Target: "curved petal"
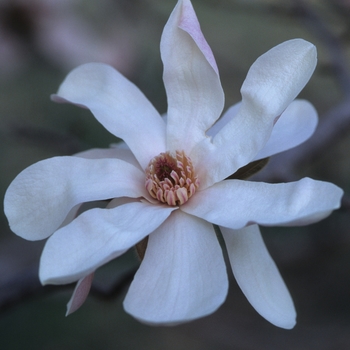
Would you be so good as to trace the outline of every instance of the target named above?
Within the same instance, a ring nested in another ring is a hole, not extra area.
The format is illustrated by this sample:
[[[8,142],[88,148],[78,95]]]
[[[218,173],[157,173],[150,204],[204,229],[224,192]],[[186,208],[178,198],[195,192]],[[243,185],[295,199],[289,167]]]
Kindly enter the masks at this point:
[[[76,205],[71,209],[70,210],[63,221],[60,226],[61,227],[65,226],[71,222],[78,216],[79,210],[80,210],[83,203],[81,203]]]
[[[221,249],[212,226],[204,221],[186,214],[178,210],[172,213],[170,217],[154,232],[150,235],[145,256],[135,276],[124,301],[124,307],[126,311],[139,320],[151,324],[172,324],[189,321],[212,313],[223,303],[227,295],[228,283],[226,269]]]
[[[183,211],[201,218],[218,225],[234,229],[239,229],[249,224],[255,223],[267,226],[290,226],[305,225],[319,221],[327,216],[334,210],[340,207],[340,202],[343,192],[340,188],[331,183],[305,178],[297,182],[274,184],[236,180],[229,180],[223,181],[195,194],[188,202],[180,207]]]
[[[212,142],[208,139],[201,142],[193,151],[192,160],[197,160],[196,168],[201,182],[201,188],[205,188],[233,174],[236,170],[250,162],[264,146],[269,139],[273,126],[277,119],[298,94],[308,81],[315,68],[317,59],[315,46],[301,39],[295,39],[283,43],[273,48],[257,59],[251,67],[241,89],[242,103],[236,116],[213,137]]]
[[[64,284],[76,281],[93,272],[99,267],[122,254],[161,225],[175,208],[148,204],[139,202],[126,204],[110,209],[101,209],[97,208],[89,210],[83,213],[70,224],[56,231],[48,240],[43,251],[40,262],[39,278],[43,284]]]
[[[268,141],[256,156],[254,160],[262,159],[295,147],[304,142],[314,133],[318,122],[318,116],[316,111],[312,104],[304,100],[295,100],[286,109],[273,127],[272,133]]]
[[[315,130],[318,122],[318,116],[317,112],[312,104],[305,100],[297,99],[293,101],[281,115],[281,116],[274,125],[271,135],[264,147],[260,151],[253,160],[262,159],[284,151],[288,150],[297,146],[304,142],[311,137]],[[207,135],[213,137],[233,119],[238,113],[241,103],[241,101],[229,108],[219,120],[207,131]]]
[[[65,156],[47,159],[34,164],[23,171],[12,181],[5,195],[4,209],[12,231],[18,235],[29,240],[36,240],[43,239],[51,235],[62,223],[72,208],[80,203],[97,200],[101,200],[124,196],[136,198],[144,196],[148,199],[149,196],[144,187],[144,173],[130,164],[119,159],[86,159],[78,157]]]
[[[134,155],[129,148],[119,146],[119,144],[113,144],[112,148],[103,149],[97,148],[91,149],[74,154],[76,156],[89,159],[93,159],[112,158],[119,159],[129,163],[133,165],[139,169],[142,170],[137,160]]]
[[[81,66],[71,71],[59,88],[57,95],[53,95],[52,99],[57,102],[70,102],[77,105],[84,106],[91,110],[97,120],[109,131],[126,142],[144,170],[152,158],[160,153],[165,151],[165,125],[159,114],[152,105],[137,87],[113,68],[107,65],[98,63],[89,63]]]
[[[163,77],[168,99],[167,136],[167,149],[171,151],[178,150],[185,150],[188,155],[194,145],[205,138],[205,133],[219,117],[222,111],[224,103],[224,96],[216,63],[212,52],[201,31],[197,17],[189,0],[180,0],[177,4],[164,28],[161,41],[161,55],[164,66],[164,72]]]
[[[250,303],[260,315],[276,326],[288,329],[294,328],[296,321],[296,313],[292,299],[286,286],[275,264],[266,248],[257,225],[252,225],[239,230],[233,230],[225,228],[220,228],[225,242],[233,273],[238,284]]]
[[[238,102],[230,107],[216,122],[206,133],[209,136],[213,137],[224,127],[236,116],[240,108],[242,102]]]
[[[90,149],[76,153],[72,156],[83,157],[81,158],[92,159],[101,159],[105,158],[120,159],[119,155],[116,150],[115,148],[92,148],[94,149]]]
[[[78,281],[76,286],[73,292],[72,296],[67,305],[67,309],[66,316],[70,315],[81,307],[85,301],[89,293],[93,279],[94,275],[94,273],[92,273],[82,278]]]

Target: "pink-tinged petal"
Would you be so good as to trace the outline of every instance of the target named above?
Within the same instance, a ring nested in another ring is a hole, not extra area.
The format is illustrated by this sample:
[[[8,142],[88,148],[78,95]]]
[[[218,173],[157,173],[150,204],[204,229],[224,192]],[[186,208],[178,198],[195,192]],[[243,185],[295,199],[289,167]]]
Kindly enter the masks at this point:
[[[306,141],[315,131],[318,121],[318,116],[316,111],[312,104],[304,100],[295,100],[286,109],[273,127],[272,133],[268,141],[255,158],[255,160],[265,158],[270,156],[287,150],[293,148]]]
[[[193,149],[192,160],[197,160],[195,165],[202,183],[200,187],[205,188],[228,177],[238,169],[253,160],[269,139],[275,122],[306,84],[313,72],[317,61],[315,46],[301,39],[295,39],[283,43],[273,48],[257,59],[251,67],[241,89],[242,101],[240,108],[236,116],[210,140],[204,140]]]
[[[290,226],[305,225],[319,221],[327,216],[334,210],[340,207],[340,202],[343,192],[340,188],[331,183],[305,178],[296,182],[277,184],[271,184],[259,182],[253,182],[238,180],[229,180],[223,181],[195,194],[188,202],[180,207],[183,211],[201,218],[215,224],[234,229],[239,229],[249,224],[255,223],[267,226]]]
[[[212,225],[204,221],[176,210],[157,230],[150,235],[144,259],[134,278],[124,301],[124,309],[137,319],[148,324],[174,324],[188,321],[211,314],[223,303],[227,295],[228,283],[226,269],[221,249],[214,231]]]
[[[78,281],[76,286],[73,292],[72,296],[67,305],[67,309],[66,316],[70,315],[71,314],[80,308],[83,304],[88,296],[90,290],[94,275],[94,273],[92,273],[82,278]]]
[[[212,52],[201,31],[197,17],[189,0],[182,0],[177,3],[164,29],[161,41],[161,55],[164,66],[164,72],[163,77],[168,99],[167,128],[167,149],[172,151],[177,150],[185,150],[188,154],[194,145],[205,138],[205,133],[219,117],[224,105],[224,96],[219,77],[217,66]]]
[[[125,196],[134,198],[141,197],[150,197],[144,187],[144,173],[132,165],[124,161],[116,159],[86,159],[79,157],[70,157],[66,156],[52,158],[38,162],[27,168],[18,175],[10,185],[5,195],[4,209],[12,231],[23,238],[30,240],[36,240],[43,239],[51,235],[62,223],[72,208],[80,203]]]
[[[275,264],[266,248],[257,225],[252,225],[239,230],[233,230],[225,228],[220,228],[225,242],[233,273],[236,279],[238,284],[250,303],[261,316],[276,326],[287,329],[294,328],[296,321],[296,313],[292,299],[286,286]]]
[[[45,246],[41,257],[39,275],[42,284],[64,284],[76,281],[93,272],[99,267],[122,254],[152,232],[161,225],[175,208],[138,202],[121,205],[111,209],[101,209],[97,208],[86,211],[79,216],[71,223],[55,232],[48,240]]]
[[[143,169],[146,168],[151,158],[160,153],[165,151],[165,125],[163,120],[153,106],[136,86],[128,80],[113,68],[105,64],[93,63],[89,63],[78,67],[71,72],[69,74],[61,85],[57,94],[52,96],[52,99],[57,102],[70,102],[77,105],[87,107],[94,115],[99,122],[109,131],[126,142],[138,160]]]

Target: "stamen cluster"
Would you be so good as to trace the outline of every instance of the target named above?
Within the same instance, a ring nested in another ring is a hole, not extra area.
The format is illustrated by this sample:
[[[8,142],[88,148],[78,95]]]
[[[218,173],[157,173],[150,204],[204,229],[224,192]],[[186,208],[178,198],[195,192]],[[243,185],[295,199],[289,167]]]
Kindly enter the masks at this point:
[[[191,159],[182,151],[176,151],[174,155],[169,152],[162,153],[152,159],[149,164],[146,170],[146,179],[145,186],[152,197],[163,203],[165,203],[171,206],[177,206],[186,203],[199,186],[199,180],[195,174]]]

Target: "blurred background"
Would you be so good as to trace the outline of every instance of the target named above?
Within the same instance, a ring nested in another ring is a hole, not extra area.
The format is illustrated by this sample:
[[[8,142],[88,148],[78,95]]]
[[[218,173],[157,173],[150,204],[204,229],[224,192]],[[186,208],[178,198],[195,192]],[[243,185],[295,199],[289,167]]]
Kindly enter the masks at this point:
[[[350,349],[350,200],[346,196],[342,208],[320,223],[306,227],[290,228],[262,228],[264,239],[292,294],[298,314],[298,322],[295,328],[289,331],[274,327],[258,315],[248,303],[228,270],[230,281],[229,295],[223,306],[211,316],[177,327],[151,327],[140,324],[124,312],[122,304],[132,273],[139,263],[132,251],[97,271],[92,292],[84,306],[69,317],[65,317],[65,308],[74,286],[41,288],[37,276],[39,259],[44,242],[28,242],[11,233],[4,215],[0,214],[0,345],[2,349],[170,349]],[[35,162],[53,156],[71,154],[94,147],[106,147],[117,140],[104,129],[88,111],[68,105],[58,105],[50,101],[50,94],[55,92],[67,73],[81,63],[97,61],[111,64],[137,85],[162,114],[166,111],[166,95],[163,87],[159,43],[163,27],[177,0],[0,0],[0,184],[1,198],[12,180],[20,171]],[[314,137],[297,150],[277,156],[258,176],[265,181],[284,181],[295,180],[305,176],[333,182],[345,190],[347,196],[350,192],[350,21],[350,0],[304,1],[260,0],[192,0],[203,31],[216,57],[226,97],[226,107],[240,100],[240,87],[250,66],[258,56],[285,40],[301,37],[317,45],[319,61],[315,74],[300,96],[312,101],[320,115],[320,127]]]

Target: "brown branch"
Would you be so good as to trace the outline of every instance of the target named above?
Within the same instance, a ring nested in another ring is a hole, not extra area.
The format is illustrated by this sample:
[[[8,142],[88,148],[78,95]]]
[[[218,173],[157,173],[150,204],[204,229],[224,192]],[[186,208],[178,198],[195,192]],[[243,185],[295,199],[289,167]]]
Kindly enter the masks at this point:
[[[63,290],[69,290],[73,291],[75,284],[61,285],[52,285],[42,286],[38,277],[38,265],[27,268],[23,273],[18,274],[12,279],[2,284],[0,291],[0,313],[9,309],[15,306],[28,301],[35,297],[37,298],[41,296],[56,293]],[[90,295],[101,300],[108,300],[116,297],[122,293],[126,287],[130,284],[137,269],[136,267],[132,267],[117,278],[111,286],[107,288],[95,283],[94,282],[91,288]]]
[[[330,56],[332,69],[346,97],[350,97],[350,74],[345,53],[339,38],[335,35],[333,33],[310,4],[303,0],[294,0],[295,8],[296,13],[304,20],[306,25],[317,35],[327,48]]]
[[[345,210],[349,212],[350,212],[350,197],[348,196],[344,196],[342,199],[341,209]]]
[[[96,284],[98,283],[93,283],[90,293],[92,296],[102,300],[108,300],[113,299],[121,294],[125,289],[131,282],[139,266],[133,267],[128,270],[122,274],[116,279],[112,285],[107,288],[104,286]]]
[[[1,285],[0,292],[0,311],[4,311],[27,300],[28,300],[34,296],[42,295],[42,294],[51,288],[43,288],[39,280],[38,275],[38,265],[28,267],[24,272],[15,275],[13,279],[7,281]]]
[[[255,177],[255,179],[272,182],[287,181],[291,181],[296,179],[296,170],[314,161],[326,150],[333,146],[346,135],[350,132],[350,75],[345,53],[343,49],[340,41],[332,32],[319,15],[314,11],[313,7],[302,0],[294,0],[295,10],[296,14],[301,18],[322,41],[326,47],[330,55],[331,63],[335,77],[342,89],[344,94],[344,100],[321,116],[319,125],[313,137],[303,144],[293,149],[278,155],[271,157],[270,161],[266,169]]]
[[[31,143],[38,147],[48,147],[51,149],[56,151],[61,154],[72,154],[80,152],[84,149],[82,142],[73,135],[69,135],[50,130],[46,128],[41,128],[36,126],[26,125],[21,125],[13,123],[8,126],[9,134],[12,139],[16,139],[27,143]]]

